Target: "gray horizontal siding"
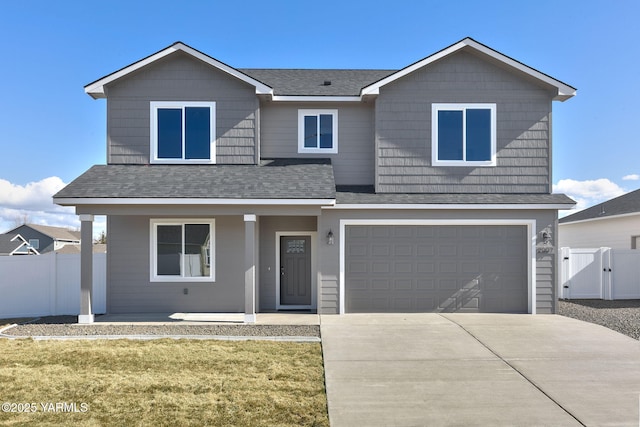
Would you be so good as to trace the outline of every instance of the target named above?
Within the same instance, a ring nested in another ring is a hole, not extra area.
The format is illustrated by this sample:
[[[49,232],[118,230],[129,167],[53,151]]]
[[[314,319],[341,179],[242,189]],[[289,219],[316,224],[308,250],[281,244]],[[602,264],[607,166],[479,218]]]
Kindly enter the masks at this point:
[[[260,246],[259,253],[259,270],[258,274],[259,290],[259,311],[270,310],[276,310],[276,274],[279,274],[279,267],[276,263],[276,232],[297,231],[317,231],[317,217],[309,216],[304,217],[286,216],[260,216],[259,235]],[[317,250],[312,247],[312,251]]]
[[[108,250],[107,311],[111,313],[172,312],[243,312],[244,308],[244,223],[242,216],[223,216],[216,218],[216,254],[215,258],[216,272],[216,281],[209,283],[172,283],[150,282],[150,216],[108,216],[109,242]],[[188,289],[188,295],[184,294],[184,288]]]
[[[377,192],[402,193],[434,192],[439,193],[550,193],[550,140],[551,92],[471,54],[459,52],[382,88],[376,102],[375,124],[376,128],[376,188]],[[497,167],[431,167],[431,103],[497,103]]]
[[[130,76],[114,82],[107,87],[107,116],[108,164],[148,164],[150,159],[150,101],[216,101],[216,161],[221,164],[254,164],[256,160],[256,146],[258,138],[257,118],[259,103],[253,87],[182,53],[175,53],[157,62]]]
[[[366,104],[317,104],[287,103],[283,104],[269,103],[262,103],[261,108],[261,158],[267,158],[314,157],[331,158],[334,170],[334,176],[337,185],[374,185],[374,118],[372,105]],[[298,109],[338,109],[338,154],[298,154]]]

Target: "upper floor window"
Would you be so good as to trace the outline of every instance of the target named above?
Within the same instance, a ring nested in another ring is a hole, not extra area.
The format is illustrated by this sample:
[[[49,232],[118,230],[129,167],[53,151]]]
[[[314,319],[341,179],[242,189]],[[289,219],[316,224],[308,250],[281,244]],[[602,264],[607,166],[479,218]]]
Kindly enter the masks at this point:
[[[151,102],[151,163],[215,163],[215,102]]]
[[[338,110],[329,110],[321,109],[319,110],[298,110],[298,153],[338,153]]]
[[[496,104],[432,104],[432,165],[437,166],[496,166]]]
[[[29,245],[33,248],[37,250],[40,249],[39,246],[39,239],[29,239]]]

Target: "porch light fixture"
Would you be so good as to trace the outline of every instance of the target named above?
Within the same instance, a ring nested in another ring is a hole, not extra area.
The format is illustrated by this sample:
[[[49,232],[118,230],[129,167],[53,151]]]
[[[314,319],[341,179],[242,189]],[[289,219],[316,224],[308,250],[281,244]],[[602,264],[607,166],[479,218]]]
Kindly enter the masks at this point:
[[[551,233],[547,231],[544,231],[542,234],[543,245],[549,245],[551,242]]]
[[[327,237],[327,244],[330,245],[334,245],[334,235],[331,229],[330,229],[326,237]]]

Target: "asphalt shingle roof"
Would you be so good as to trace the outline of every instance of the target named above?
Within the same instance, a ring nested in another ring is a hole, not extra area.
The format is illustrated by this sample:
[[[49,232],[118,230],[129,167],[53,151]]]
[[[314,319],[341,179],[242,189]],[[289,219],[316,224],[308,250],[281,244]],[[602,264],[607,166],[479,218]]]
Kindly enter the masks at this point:
[[[273,88],[275,96],[359,96],[361,89],[397,71],[398,70],[336,69],[240,69],[238,70]]]
[[[10,254],[25,242],[21,240],[17,239],[13,241],[12,240],[15,236],[15,234],[0,234],[0,254],[6,255]]]
[[[563,194],[460,194],[426,193],[406,194],[402,193],[375,193],[372,186],[338,186],[337,191],[336,204],[476,204],[480,205],[487,204],[576,204],[573,200]]]
[[[634,213],[640,213],[640,189],[625,194],[616,198],[612,199],[565,217],[559,220],[559,223],[566,223],[585,220],[608,217],[619,215]]]
[[[53,198],[199,198],[250,199],[335,199],[335,183],[330,159],[272,159],[263,161],[258,165],[95,165],[56,194]]]

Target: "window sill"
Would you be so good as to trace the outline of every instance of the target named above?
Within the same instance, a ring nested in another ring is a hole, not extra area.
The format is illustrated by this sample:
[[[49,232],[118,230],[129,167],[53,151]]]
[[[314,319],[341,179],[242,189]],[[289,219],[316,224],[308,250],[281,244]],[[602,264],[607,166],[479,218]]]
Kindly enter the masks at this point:
[[[495,167],[497,166],[495,161],[480,161],[476,162],[458,161],[434,161],[431,166],[438,167]]]
[[[337,154],[338,152],[337,148],[299,148],[298,153],[299,154]]]

